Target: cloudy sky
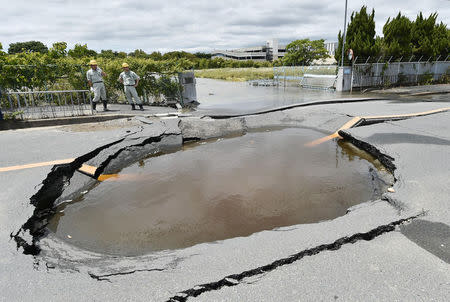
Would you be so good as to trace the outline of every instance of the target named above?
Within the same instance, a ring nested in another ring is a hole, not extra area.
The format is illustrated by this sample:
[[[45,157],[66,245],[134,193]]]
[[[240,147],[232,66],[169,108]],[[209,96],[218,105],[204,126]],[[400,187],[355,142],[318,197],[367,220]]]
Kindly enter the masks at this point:
[[[281,44],[303,38],[317,39],[322,38],[328,41],[336,41],[338,32],[343,26],[345,0],[230,0],[226,1],[202,0],[175,1],[133,0],[44,0],[36,1],[14,0],[7,3],[3,0],[0,32],[0,41],[6,51],[10,43],[21,41],[38,40],[49,46],[56,41],[66,41],[71,49],[75,43],[88,44],[89,48],[97,50],[110,49],[129,52],[135,49],[142,49],[147,52],[176,50],[195,51],[207,51],[261,45],[270,38],[278,38]],[[426,16],[436,11],[439,15],[438,20],[448,24],[450,20],[450,0],[385,0],[363,1],[348,0],[348,8],[349,14],[365,4],[370,10],[374,7],[375,13],[377,34],[382,36],[382,28],[388,17],[394,16],[400,11],[411,19],[415,19],[418,12],[422,11]]]

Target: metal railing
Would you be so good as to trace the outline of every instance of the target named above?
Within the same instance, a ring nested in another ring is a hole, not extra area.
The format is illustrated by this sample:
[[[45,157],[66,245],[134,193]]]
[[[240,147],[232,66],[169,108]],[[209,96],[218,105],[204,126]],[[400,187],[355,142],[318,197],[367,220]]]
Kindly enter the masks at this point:
[[[286,86],[291,85],[300,85],[303,81],[305,75],[307,76],[316,75],[320,77],[322,75],[326,78],[336,75],[336,65],[313,65],[311,66],[288,66],[274,67],[274,82],[278,85]]]
[[[70,90],[48,91],[33,91],[7,91],[2,102],[2,111],[5,116],[12,115],[21,119],[38,119],[53,118],[68,117],[88,115],[93,115],[91,92],[88,90]]]

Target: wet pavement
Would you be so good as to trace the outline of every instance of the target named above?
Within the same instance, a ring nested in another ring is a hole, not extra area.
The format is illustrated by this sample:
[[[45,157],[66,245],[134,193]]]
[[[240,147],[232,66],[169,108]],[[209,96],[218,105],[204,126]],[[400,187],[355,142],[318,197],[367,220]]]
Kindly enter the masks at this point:
[[[39,256],[25,255],[10,234],[18,234],[27,244],[34,244],[28,231],[20,232],[23,225],[33,216],[33,228],[39,227],[42,221],[32,213],[36,210],[29,200],[40,190],[47,191],[51,184],[62,184],[54,188],[68,195],[69,191],[96,185],[91,177],[71,170],[74,166],[51,173],[52,165],[0,173],[0,254],[0,301],[90,300],[181,301],[260,301],[337,300],[352,301],[407,300],[446,301],[449,295],[450,281],[448,235],[449,218],[450,118],[448,111],[426,116],[353,128],[341,133],[345,140],[367,151],[384,163],[390,163],[396,180],[392,192],[384,193],[380,199],[361,203],[350,208],[345,215],[316,223],[297,224],[255,233],[251,235],[195,245],[183,249],[154,252],[140,256],[124,257],[93,252],[68,244],[51,233],[35,239],[41,250]],[[177,146],[181,148],[182,140],[230,135],[252,135],[252,130],[267,127],[294,127],[308,129],[327,135],[333,133],[354,116],[414,113],[449,107],[449,99],[417,98],[412,101],[397,99],[311,106],[222,120],[194,116],[178,119],[160,119],[155,117],[117,121],[118,125],[100,126],[102,130],[93,132],[88,128],[71,129],[64,126],[0,132],[1,167],[66,158],[73,158],[100,167],[104,173],[113,173],[148,154],[155,154]]]
[[[124,169],[115,176],[97,185],[90,191],[72,202],[63,204],[56,209],[57,213],[50,221],[49,228],[68,243],[85,249],[102,253],[132,256],[144,254],[159,250],[184,248],[200,243],[250,235],[255,232],[304,223],[310,223],[331,219],[345,214],[348,208],[362,202],[379,199],[393,181],[387,172],[383,173],[381,164],[368,154],[357,153],[347,144],[330,141],[314,149],[306,147],[306,143],[322,136],[321,133],[306,129],[290,128],[281,130],[250,133],[244,136],[185,145],[185,150],[146,159]],[[377,168],[387,183],[373,178]]]

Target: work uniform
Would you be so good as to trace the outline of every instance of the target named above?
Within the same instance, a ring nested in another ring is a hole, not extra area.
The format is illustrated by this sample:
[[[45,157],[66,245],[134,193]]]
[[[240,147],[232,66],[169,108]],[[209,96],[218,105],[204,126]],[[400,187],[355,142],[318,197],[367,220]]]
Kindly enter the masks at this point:
[[[140,78],[137,74],[132,71],[126,71],[128,72],[123,71],[119,76],[119,80],[121,79],[123,82],[125,95],[127,100],[131,105],[135,104],[140,105],[142,105],[142,101],[140,99],[138,95],[135,87],[136,81],[140,79]]]
[[[96,68],[98,69],[94,70],[92,68],[88,70],[86,74],[87,78],[87,80],[92,82],[94,94],[93,102],[95,103],[99,101],[101,98],[105,103],[107,99],[106,96],[106,91],[103,80],[102,71],[99,67]]]

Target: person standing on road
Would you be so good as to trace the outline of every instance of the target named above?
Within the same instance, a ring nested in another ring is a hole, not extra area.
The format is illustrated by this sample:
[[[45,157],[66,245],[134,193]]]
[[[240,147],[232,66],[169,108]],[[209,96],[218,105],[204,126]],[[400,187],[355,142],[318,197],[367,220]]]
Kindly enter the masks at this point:
[[[127,101],[131,104],[132,110],[136,110],[135,105],[137,104],[142,112],[144,109],[142,103],[137,93],[136,88],[138,85],[140,78],[138,75],[129,69],[129,65],[126,63],[122,63],[123,72],[119,76],[118,81],[124,85],[124,90]]]
[[[103,103],[103,107],[104,111],[108,111],[107,106],[106,90],[104,85],[103,78],[107,76],[106,73],[101,70],[97,65],[96,60],[91,60],[89,64],[91,68],[87,72],[86,74],[89,86],[93,89],[94,95],[92,106],[93,110],[96,110],[96,103],[101,99]]]

